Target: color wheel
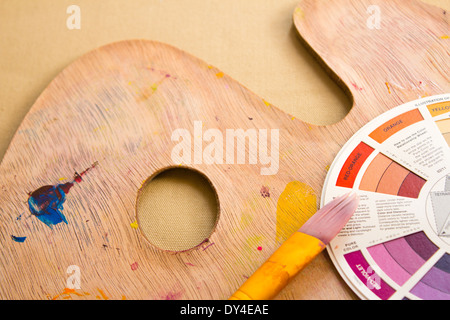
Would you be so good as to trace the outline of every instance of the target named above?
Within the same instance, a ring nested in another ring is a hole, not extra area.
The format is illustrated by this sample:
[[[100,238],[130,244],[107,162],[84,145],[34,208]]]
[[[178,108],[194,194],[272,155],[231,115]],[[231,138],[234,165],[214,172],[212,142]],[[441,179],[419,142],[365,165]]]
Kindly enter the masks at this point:
[[[356,133],[343,147],[330,167],[323,190],[321,202],[322,206],[338,196],[353,191],[359,194],[360,203],[356,212],[344,228],[326,248],[339,273],[361,299],[394,300],[450,300],[450,94],[443,94],[409,102],[390,110],[371,121]]]

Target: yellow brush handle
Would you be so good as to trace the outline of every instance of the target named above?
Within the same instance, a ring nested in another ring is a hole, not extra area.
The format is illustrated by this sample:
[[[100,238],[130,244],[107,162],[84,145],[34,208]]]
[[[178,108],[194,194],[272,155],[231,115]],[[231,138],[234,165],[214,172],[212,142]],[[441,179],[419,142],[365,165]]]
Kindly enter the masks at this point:
[[[274,298],[287,284],[291,279],[311,261],[325,248],[325,244],[321,240],[301,232],[295,232],[292,236],[277,249],[272,255],[230,298],[230,300],[268,300]]]

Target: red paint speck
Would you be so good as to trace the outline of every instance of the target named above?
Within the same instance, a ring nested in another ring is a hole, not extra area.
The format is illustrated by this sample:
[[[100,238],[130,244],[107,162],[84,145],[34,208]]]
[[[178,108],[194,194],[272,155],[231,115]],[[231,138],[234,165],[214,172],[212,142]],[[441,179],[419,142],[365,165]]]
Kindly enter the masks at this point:
[[[170,292],[166,295],[165,300],[177,300],[181,299],[181,298],[183,294],[182,292]]]
[[[138,262],[135,262],[131,265],[131,269],[134,271],[138,269]]]
[[[257,249],[258,251],[262,251],[262,247],[260,246],[258,246]]]
[[[353,87],[357,90],[361,91],[364,89],[358,86],[354,83],[351,83]]]

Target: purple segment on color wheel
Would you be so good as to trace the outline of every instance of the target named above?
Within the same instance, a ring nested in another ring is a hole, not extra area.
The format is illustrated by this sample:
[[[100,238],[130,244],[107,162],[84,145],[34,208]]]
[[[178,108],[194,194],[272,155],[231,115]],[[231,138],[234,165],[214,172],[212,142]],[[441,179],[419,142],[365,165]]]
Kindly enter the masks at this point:
[[[424,232],[420,232],[405,236],[405,240],[409,245],[419,256],[425,260],[428,260],[438,249],[438,247],[432,242],[429,239]]]
[[[443,292],[448,293],[450,294],[450,283],[449,279],[450,275],[447,273],[435,267],[434,267],[429,270],[429,271],[420,281],[434,288]]]
[[[400,238],[383,243],[386,249],[396,262],[402,267],[410,274],[414,274],[426,261],[420,256],[412,249],[404,238]]]
[[[450,275],[448,265],[450,258],[449,254],[446,253],[428,272],[420,281],[410,292],[414,294],[418,297],[423,299],[446,300],[450,300]]]
[[[419,232],[410,235],[371,247],[367,248],[371,256],[381,269],[394,281],[398,284],[402,285],[439,249],[428,239],[424,232]]]
[[[393,289],[374,272],[360,251],[356,251],[351,253],[344,255],[344,257],[352,270],[362,283],[370,290],[382,300],[386,300],[394,294],[395,290]]]
[[[450,274],[450,254],[446,253],[436,264],[435,267],[436,267]]]
[[[439,260],[428,272],[420,281],[421,282],[431,287],[448,295],[450,294],[450,272],[449,268],[450,256],[447,252]]]
[[[428,286],[422,282],[418,282],[415,287],[411,290],[411,293],[422,299],[427,300],[450,300],[450,294],[445,293]]]

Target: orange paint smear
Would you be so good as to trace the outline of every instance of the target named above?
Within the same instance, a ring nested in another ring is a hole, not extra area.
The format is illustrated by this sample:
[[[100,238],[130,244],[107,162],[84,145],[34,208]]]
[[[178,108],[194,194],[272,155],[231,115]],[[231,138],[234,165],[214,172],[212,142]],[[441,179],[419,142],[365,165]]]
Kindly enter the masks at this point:
[[[64,288],[63,292],[54,296],[51,300],[56,300],[61,299],[68,300],[68,299],[72,300],[74,296],[83,297],[92,295],[90,293],[86,292],[79,292],[74,289],[66,288]],[[105,294],[103,290],[99,289],[97,289],[100,294],[96,296],[97,299],[102,300],[109,300],[109,297]],[[122,300],[126,300],[126,296],[122,296]]]
[[[389,94],[391,94],[390,86],[388,82],[385,82],[385,84],[388,90]]]
[[[81,292],[83,293],[78,292],[74,289],[66,288],[63,289],[65,290],[61,293],[53,297],[52,300],[56,300],[61,297],[63,298],[61,299],[72,299],[72,294],[80,297],[90,295],[90,294],[86,292]]]
[[[105,300],[109,300],[109,299],[104,293],[101,289],[98,289],[99,293],[100,293],[102,298]]]

